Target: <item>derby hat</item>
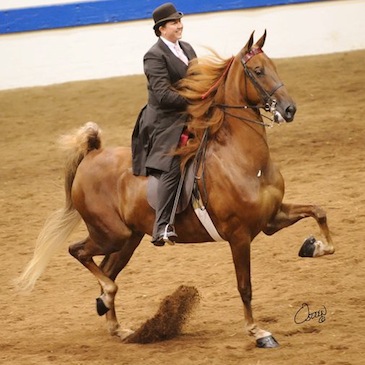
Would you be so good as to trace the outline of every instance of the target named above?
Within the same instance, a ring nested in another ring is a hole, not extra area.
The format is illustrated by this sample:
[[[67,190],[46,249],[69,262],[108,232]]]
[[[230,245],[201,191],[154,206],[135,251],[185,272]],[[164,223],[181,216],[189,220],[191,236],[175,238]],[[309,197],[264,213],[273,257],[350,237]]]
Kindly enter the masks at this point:
[[[167,22],[168,21],[179,19],[183,17],[183,13],[182,12],[178,12],[175,7],[172,3],[165,3],[153,10],[153,19],[155,22],[155,24],[153,28],[156,32],[160,26]]]

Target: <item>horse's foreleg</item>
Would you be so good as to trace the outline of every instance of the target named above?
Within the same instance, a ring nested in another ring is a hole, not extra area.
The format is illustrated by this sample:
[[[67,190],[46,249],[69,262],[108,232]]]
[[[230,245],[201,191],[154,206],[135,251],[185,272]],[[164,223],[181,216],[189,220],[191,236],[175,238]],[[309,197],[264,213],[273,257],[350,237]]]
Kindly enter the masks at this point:
[[[99,267],[110,279],[114,281],[118,275],[124,268],[127,265],[135,250],[138,246],[144,234],[135,235],[130,238],[126,241],[123,247],[120,251],[113,253],[104,257]],[[121,329],[116,315],[115,306],[113,306],[106,314],[107,327],[110,334],[113,335],[117,335],[122,338],[126,337],[132,333],[132,331],[127,329]],[[102,289],[101,297],[104,294]]]
[[[243,242],[235,243],[230,241],[231,250],[235,267],[238,288],[244,307],[245,326],[249,334],[255,338],[257,346],[263,348],[270,348],[277,347],[278,344],[271,333],[258,327],[253,318],[251,303],[252,297],[252,292],[250,270],[250,240]]]
[[[314,205],[306,205],[282,204],[275,216],[270,220],[263,232],[266,234],[271,235],[284,228],[290,226],[304,218],[311,217],[315,219],[319,227],[321,232],[325,239],[324,243],[316,240],[312,237],[308,238],[304,243],[300,252],[300,256],[310,256],[314,257],[329,254],[333,254],[335,250],[327,223],[327,219],[326,212],[321,207]]]

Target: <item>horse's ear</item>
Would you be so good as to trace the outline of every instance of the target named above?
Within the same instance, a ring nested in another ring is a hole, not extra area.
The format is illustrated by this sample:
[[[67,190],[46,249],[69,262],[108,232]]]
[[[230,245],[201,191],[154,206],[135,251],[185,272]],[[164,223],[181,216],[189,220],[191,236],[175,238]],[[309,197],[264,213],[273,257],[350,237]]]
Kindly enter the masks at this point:
[[[250,38],[247,43],[241,51],[242,55],[243,55],[250,51],[251,48],[253,44],[254,36],[254,30],[251,34]]]
[[[263,48],[265,41],[267,33],[265,28],[265,31],[262,37],[258,40],[256,44],[259,48]]]

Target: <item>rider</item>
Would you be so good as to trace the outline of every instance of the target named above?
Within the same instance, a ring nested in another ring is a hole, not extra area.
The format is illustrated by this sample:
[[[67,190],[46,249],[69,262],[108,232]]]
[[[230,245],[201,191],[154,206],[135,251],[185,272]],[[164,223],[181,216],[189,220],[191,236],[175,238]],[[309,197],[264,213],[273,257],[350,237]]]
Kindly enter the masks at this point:
[[[184,114],[188,102],[173,89],[173,85],[186,75],[189,60],[196,58],[196,53],[189,43],[181,41],[183,26],[181,20],[183,13],[177,11],[173,3],[165,3],[153,10],[153,19],[155,23],[153,28],[158,40],[143,57],[144,71],[147,79],[148,97],[148,104],[140,111],[132,136],[133,170],[134,175],[155,175],[158,179],[156,216],[152,236],[152,243],[157,246],[162,246],[169,241],[174,242],[177,237],[173,226],[169,224],[180,175],[180,157],[172,155],[171,151],[177,147],[187,118]]]

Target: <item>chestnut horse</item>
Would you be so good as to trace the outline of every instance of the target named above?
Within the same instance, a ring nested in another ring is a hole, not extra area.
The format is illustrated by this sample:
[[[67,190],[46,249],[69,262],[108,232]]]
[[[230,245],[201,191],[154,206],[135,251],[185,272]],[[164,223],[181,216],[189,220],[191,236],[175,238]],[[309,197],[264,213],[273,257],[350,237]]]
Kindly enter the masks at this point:
[[[278,345],[271,333],[261,328],[254,320],[251,307],[250,246],[253,239],[261,232],[270,235],[307,217],[315,218],[325,241],[309,240],[310,248],[305,250],[304,256],[318,256],[335,252],[326,221],[326,213],[319,207],[312,205],[283,204],[284,182],[281,174],[270,158],[265,127],[260,108],[272,113],[274,122],[292,121],[296,110],[295,104],[277,74],[274,64],[262,50],[267,32],[254,44],[253,33],[245,46],[235,57],[225,60],[215,56],[194,62],[189,66],[188,75],[175,87],[189,102],[188,112],[189,116],[188,127],[193,136],[186,146],[177,151],[185,162],[204,147],[204,155],[196,173],[203,178],[197,179],[200,192],[208,200],[207,211],[219,235],[230,244],[239,292],[243,303],[245,323],[248,333],[255,338],[258,347],[274,347]],[[147,201],[147,178],[133,175],[131,167],[131,152],[129,147],[102,148],[99,127],[94,123],[88,123],[76,133],[65,137],[63,141],[69,152],[66,168],[65,186],[66,196],[65,207],[55,212],[46,223],[38,239],[33,257],[18,281],[20,287],[31,289],[45,268],[51,256],[69,236],[82,219],[87,226],[88,236],[83,240],[70,246],[69,252],[96,277],[101,287],[101,294],[97,300],[98,315],[106,314],[108,330],[111,334],[123,336],[117,319],[114,300],[118,288],[115,282],[116,277],[127,264],[145,234],[151,235],[155,213]],[[186,210],[176,216],[175,226],[179,243],[209,242],[214,241],[195,214],[193,207],[189,205]],[[92,259],[97,255],[105,256],[99,266]]]

